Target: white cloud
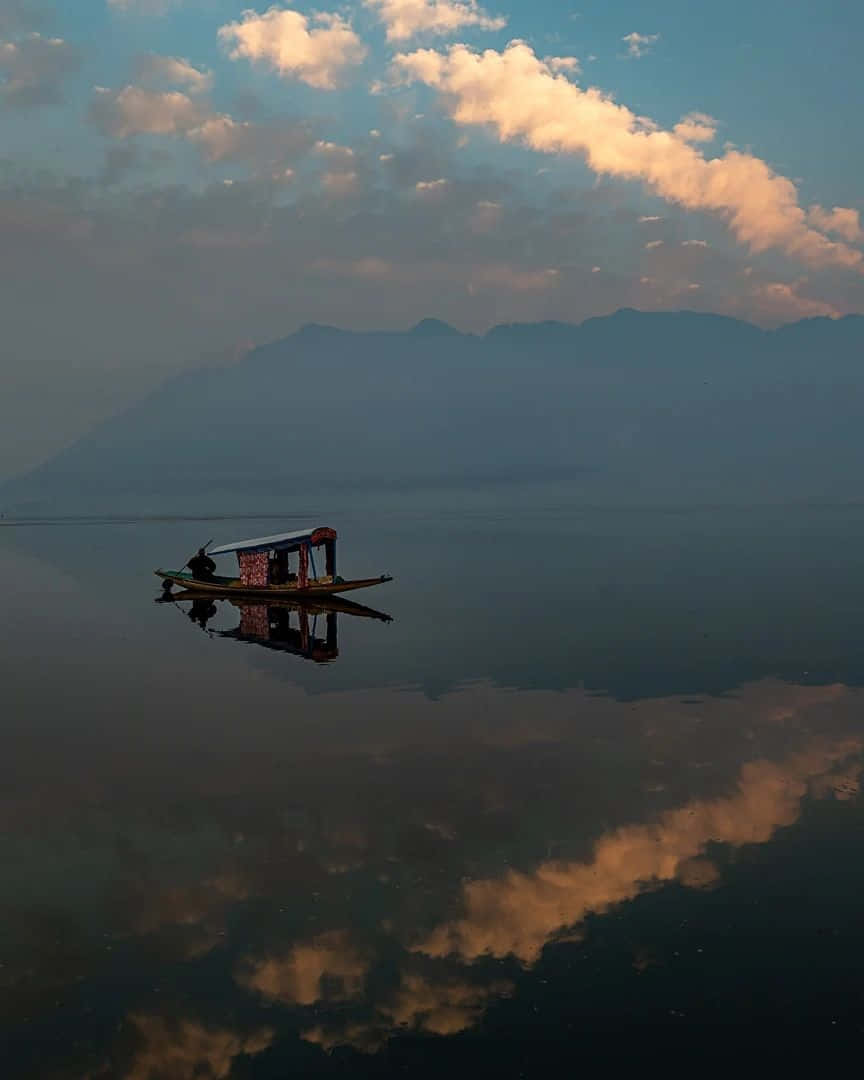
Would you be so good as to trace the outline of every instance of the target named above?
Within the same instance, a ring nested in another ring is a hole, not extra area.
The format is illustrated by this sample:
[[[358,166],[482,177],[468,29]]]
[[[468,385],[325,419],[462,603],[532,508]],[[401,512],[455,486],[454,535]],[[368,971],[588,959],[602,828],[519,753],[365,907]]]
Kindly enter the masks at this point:
[[[375,9],[386,27],[387,39],[391,41],[405,41],[418,34],[427,33],[439,35],[449,34],[466,27],[487,30],[499,30],[506,26],[507,18],[488,15],[476,0],[364,0],[366,6]]]
[[[640,58],[650,51],[660,37],[660,34],[641,34],[637,32],[632,32],[623,36],[621,40],[627,44],[628,48],[628,56],[635,58]]]
[[[350,147],[329,141],[319,140],[314,144],[314,149],[317,153],[326,157],[335,162],[344,162],[352,160],[355,156],[354,150]]]
[[[285,167],[287,162],[296,160],[305,154],[313,145],[313,137],[307,124],[301,121],[296,122],[285,119],[266,124],[259,124],[234,121],[227,117],[233,125],[233,139],[227,141],[219,159],[242,159],[266,164],[270,168],[277,168],[281,179],[293,177],[293,170]]]
[[[163,83],[168,85],[185,87],[190,93],[202,93],[212,89],[213,77],[211,72],[194,67],[188,60],[176,57],[159,55],[151,53],[138,58],[135,73],[137,81],[144,83]]]
[[[38,33],[32,32],[14,41],[0,42],[0,100],[10,107],[26,107],[60,103],[62,99],[62,82],[64,78],[78,70],[81,65],[81,58],[77,49],[62,39],[45,37]]]
[[[90,106],[91,123],[104,135],[122,139],[144,134],[183,137],[197,147],[208,161],[242,160],[257,161],[271,169],[307,148],[311,141],[308,130],[301,124],[261,125],[233,119],[230,115],[214,112],[209,105],[178,91],[154,91],[131,85],[118,92],[98,87]]]
[[[178,135],[197,127],[207,119],[209,110],[180,91],[163,92],[153,91],[130,85],[119,91],[114,91],[104,88],[96,88],[90,108],[90,118],[101,133],[118,138],[125,138],[139,134]]]
[[[573,75],[578,75],[581,71],[581,66],[578,58],[567,56],[551,56],[545,58],[545,62],[552,71],[558,73],[569,73]]]
[[[447,188],[449,181],[445,178],[440,178],[430,181],[418,181],[415,185],[416,191],[420,194],[432,194],[441,193]]]
[[[261,129],[247,122],[239,122],[225,114],[217,114],[209,117],[202,123],[188,131],[188,138],[202,150],[207,159],[214,162],[249,157],[260,144]]]
[[[792,319],[819,317],[838,318],[842,313],[830,303],[802,296],[798,290],[807,282],[800,281],[792,283],[771,282],[758,285],[752,292],[759,303],[760,309],[774,320],[784,321]]]
[[[681,246],[686,247],[696,247],[705,248],[709,247],[708,241],[703,240],[683,240]]]
[[[663,240],[654,240],[644,244],[644,248],[649,250],[657,248],[665,243]]]
[[[643,215],[638,218],[638,221],[640,224],[658,222],[663,220],[661,216],[657,215]]]
[[[712,141],[716,135],[716,123],[713,118],[704,113],[694,112],[684,117],[673,129],[676,135],[684,141],[701,143]]]
[[[513,42],[503,52],[487,49],[481,54],[457,44],[444,53],[426,49],[395,56],[393,73],[404,81],[419,81],[439,90],[453,120],[460,125],[488,125],[496,129],[501,142],[521,141],[539,152],[581,154],[595,173],[645,183],[665,200],[689,210],[714,212],[726,220],[739,242],[755,252],[778,249],[802,262],[860,268],[864,259],[861,252],[829,238],[809,224],[792,181],[774,172],[764,160],[730,148],[720,157],[708,159],[700,149],[671,131],[661,129],[594,88],[584,90],[551,70],[526,43]]]
[[[228,46],[231,59],[244,59],[265,63],[285,78],[293,78],[319,89],[336,89],[348,69],[363,62],[368,51],[349,23],[340,14],[318,13],[308,17],[295,11],[272,7],[266,12],[245,11],[239,21],[222,26],[218,32],[221,40]]]
[[[850,208],[834,207],[830,212],[817,204],[809,208],[808,215],[808,221],[815,227],[825,232],[835,234],[852,243],[859,243],[864,242],[864,231],[861,226],[859,211]]]

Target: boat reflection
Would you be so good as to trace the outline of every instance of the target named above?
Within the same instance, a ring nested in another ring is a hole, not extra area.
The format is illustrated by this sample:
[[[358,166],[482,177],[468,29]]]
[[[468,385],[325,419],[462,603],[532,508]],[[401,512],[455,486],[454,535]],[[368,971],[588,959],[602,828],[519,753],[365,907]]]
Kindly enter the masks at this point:
[[[862,778],[861,687],[788,685],[768,680],[738,686],[735,695],[619,701],[576,689],[560,694],[474,684],[431,699],[401,687],[352,698],[282,685],[255,710],[232,704],[223,728],[215,701],[193,735],[168,722],[154,745],[127,729],[96,733],[102,752],[40,746],[42,774],[0,787],[0,857],[16,871],[16,891],[3,909],[7,939],[24,944],[4,951],[0,985],[14,987],[6,1013],[22,1032],[16,1076],[126,1080],[204,1077],[442,1077],[472,1042],[483,1055],[510,1053],[509,1031],[560,1054],[560,1027],[573,1022],[572,1051],[604,1071],[611,1033],[653,1033],[672,1058],[685,1038],[701,1053],[709,1025],[737,1015],[744,983],[764,1024],[834,1026],[838,997],[822,993],[822,975],[849,971],[843,998],[857,1003],[860,941]],[[476,1076],[516,1077],[497,1061]],[[552,1061],[524,1076],[561,1075]],[[819,977],[800,983],[788,975],[799,967]]]
[[[330,663],[338,657],[338,618],[340,614],[386,622],[394,621],[390,615],[339,597],[329,597],[312,601],[289,601],[269,602],[258,599],[209,594],[204,596],[196,592],[187,591],[158,597],[156,603],[172,603],[177,606],[189,602],[189,609],[182,608],[190,620],[215,637],[230,639],[301,657],[319,663]],[[240,622],[232,629],[210,629],[207,624],[220,612],[217,603],[226,604],[239,612]]]

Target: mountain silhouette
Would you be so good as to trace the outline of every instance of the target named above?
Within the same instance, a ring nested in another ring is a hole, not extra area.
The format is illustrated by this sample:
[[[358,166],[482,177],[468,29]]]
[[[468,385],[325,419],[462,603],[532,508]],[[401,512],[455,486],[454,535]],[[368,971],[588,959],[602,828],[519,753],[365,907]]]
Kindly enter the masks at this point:
[[[0,488],[0,503],[6,511],[55,510],[71,504],[213,493],[280,496],[327,491],[556,479],[589,498],[666,499],[707,502],[746,498],[857,498],[864,459],[864,318],[810,319],[769,332],[733,318],[684,311],[649,313],[626,309],[576,325],[557,322],[499,325],[482,336],[464,334],[432,318],[407,331],[355,332],[311,324],[282,340],[258,347],[232,367],[186,372],[38,468]]]

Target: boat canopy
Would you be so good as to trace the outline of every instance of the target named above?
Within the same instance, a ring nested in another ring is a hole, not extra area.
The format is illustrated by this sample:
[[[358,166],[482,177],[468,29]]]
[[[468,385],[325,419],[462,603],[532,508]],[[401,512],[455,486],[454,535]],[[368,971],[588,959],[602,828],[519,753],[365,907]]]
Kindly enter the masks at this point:
[[[336,531],[320,525],[319,527],[281,534],[238,541],[209,549],[208,554],[215,555],[237,552],[244,552],[248,553],[283,550],[290,551],[298,551],[305,545],[318,546],[337,539]]]

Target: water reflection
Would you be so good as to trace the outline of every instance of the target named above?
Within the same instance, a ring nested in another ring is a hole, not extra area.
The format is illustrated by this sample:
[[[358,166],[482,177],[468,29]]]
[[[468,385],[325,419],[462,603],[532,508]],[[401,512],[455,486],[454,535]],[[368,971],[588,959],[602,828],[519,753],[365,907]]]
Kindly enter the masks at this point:
[[[75,1038],[88,1053],[76,1076],[153,1080],[169,1077],[317,1075],[345,1069],[338,1053],[358,1054],[354,1069],[408,1035],[438,1044],[482,1028],[496,1008],[525,994],[526,978],[561,949],[589,950],[604,921],[626,922],[639,899],[677,889],[692,896],[750,886],[741,879],[740,853],[765,851],[789,829],[806,834],[805,807],[830,806],[835,828],[859,809],[861,692],[843,686],[807,687],[764,681],[719,698],[618,702],[575,691],[545,695],[474,686],[425,704],[427,723],[409,726],[411,695],[381,690],[363,703],[337,694],[318,702],[361,719],[392,712],[406,728],[373,729],[352,745],[323,725],[305,741],[277,748],[251,727],[243,732],[243,770],[231,746],[210,745],[175,763],[110,756],[111,800],[102,801],[96,763],[82,761],[76,787],[41,796],[39,813],[3,794],[5,865],[13,866],[15,886],[2,911],[10,940],[30,946],[7,954],[3,978],[11,990],[8,1018],[34,1039],[33,1061]],[[651,979],[664,945],[634,931],[630,960],[633,977]],[[699,932],[703,941],[725,932],[726,912],[706,914]],[[807,914],[799,908],[800,933],[806,933]],[[56,1075],[50,1068],[33,1068],[29,1075]]]
[[[393,621],[389,615],[351,601],[336,597],[304,602],[289,601],[271,602],[210,594],[202,596],[190,591],[178,593],[165,592],[155,599],[158,604],[172,604],[185,611],[190,621],[217,637],[255,645],[322,663],[333,662],[339,655],[338,632],[338,615],[372,619],[388,623]],[[239,612],[240,622],[231,629],[208,630],[208,624],[219,615],[218,602]],[[318,633],[323,623],[323,634]]]

